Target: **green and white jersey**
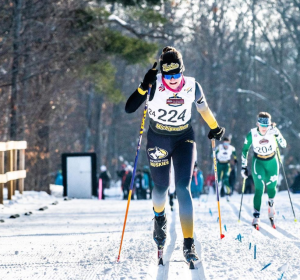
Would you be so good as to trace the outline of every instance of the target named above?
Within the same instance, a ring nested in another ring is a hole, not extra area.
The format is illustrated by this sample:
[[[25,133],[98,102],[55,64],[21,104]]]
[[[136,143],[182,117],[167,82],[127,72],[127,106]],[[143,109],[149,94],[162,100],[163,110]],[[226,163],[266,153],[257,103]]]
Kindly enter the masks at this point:
[[[235,147],[234,147],[231,145],[229,145],[227,149],[225,149],[223,144],[219,144],[216,150],[216,155],[218,162],[223,163],[227,163],[231,160],[232,156],[236,159],[236,154]]]
[[[191,125],[191,115],[192,105],[195,101],[195,79],[191,77],[184,77],[185,83],[183,87],[180,92],[176,93],[169,90],[163,85],[162,80],[162,74],[157,74],[156,90],[153,99],[149,103],[148,108],[148,112],[150,119],[150,125],[152,129],[156,132],[160,134],[179,134],[190,129]]]
[[[242,167],[247,166],[247,162],[248,152],[252,144],[253,146],[254,156],[261,159],[269,159],[275,156],[276,153],[277,143],[279,143],[281,147],[286,148],[286,141],[283,137],[278,129],[273,128],[268,131],[264,136],[259,133],[258,128],[253,128],[247,135],[245,139],[243,148],[242,153]]]

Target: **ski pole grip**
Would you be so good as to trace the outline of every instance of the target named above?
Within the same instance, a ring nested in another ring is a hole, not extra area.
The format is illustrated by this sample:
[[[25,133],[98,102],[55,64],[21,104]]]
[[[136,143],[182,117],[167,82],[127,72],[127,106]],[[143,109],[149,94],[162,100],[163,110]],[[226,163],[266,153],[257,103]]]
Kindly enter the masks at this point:
[[[210,140],[212,141],[212,148],[215,149],[215,139]]]
[[[157,63],[156,61],[153,65],[152,70],[156,70]],[[152,88],[152,84],[149,84],[149,88]]]

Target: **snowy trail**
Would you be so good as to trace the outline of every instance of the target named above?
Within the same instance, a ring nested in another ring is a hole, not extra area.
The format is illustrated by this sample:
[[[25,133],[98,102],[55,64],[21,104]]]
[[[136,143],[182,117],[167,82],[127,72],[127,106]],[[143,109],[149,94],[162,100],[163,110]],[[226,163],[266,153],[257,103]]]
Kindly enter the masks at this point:
[[[157,258],[156,258],[154,263],[153,261],[149,267],[148,272],[146,279],[154,279],[158,280],[163,279],[168,279],[170,260],[175,247],[175,244],[177,236],[175,227],[176,221],[176,214],[175,212],[171,212],[169,216],[172,219],[169,218],[168,223],[169,228],[168,232],[168,236],[165,247],[164,252],[163,258],[164,264],[163,266],[158,266],[157,263]]]
[[[199,276],[199,279],[203,280],[206,279],[205,274],[205,272],[203,263],[204,261],[201,246],[201,244],[198,239],[196,234],[195,233],[194,240],[195,238],[195,243],[196,251],[201,261],[196,264],[197,272]]]
[[[269,219],[265,219],[261,219],[261,223],[260,232],[270,238],[278,238],[284,240],[295,242],[296,246],[300,247],[299,246],[298,242],[300,241],[298,238],[284,230],[276,225],[276,230],[270,227],[270,224]],[[251,221],[252,221],[253,218],[251,210],[249,207],[244,205],[243,209],[246,209],[246,211],[242,211],[241,216],[241,220],[247,223],[248,224],[252,225]],[[233,210],[238,218],[238,215],[237,204],[232,203],[230,202],[229,204],[233,209]],[[246,216],[247,220],[243,217]]]
[[[270,226],[270,224],[269,219],[263,218],[265,219],[261,219],[260,231],[262,231],[266,236],[266,231],[268,235],[268,236],[273,238],[277,238],[282,240],[294,242],[294,236],[291,237],[293,237],[292,240],[289,236],[289,235],[283,233],[287,231],[282,230],[278,230],[278,228],[274,229]],[[244,207],[247,209],[247,213],[251,216],[251,209],[247,206]],[[296,246],[299,246],[297,245],[299,244],[295,243]]]
[[[205,279],[204,269],[203,268],[202,261],[196,263],[196,270],[190,270],[184,260],[182,249],[183,237],[176,238],[179,236],[182,236],[182,232],[180,223],[177,211],[169,212],[169,217],[172,217],[168,221],[169,226],[168,235],[163,258],[164,262],[164,266],[157,266],[157,260],[149,266],[148,273],[146,279],[166,280],[169,279],[192,279],[194,280]],[[198,241],[195,235],[195,242],[197,253],[201,259],[201,245]]]
[[[189,270],[188,266],[184,260],[182,250],[183,239],[180,235],[176,240],[175,248],[170,261],[169,276],[170,277],[166,279],[191,279],[192,275],[195,275],[194,271]],[[176,230],[179,234],[181,230],[180,224],[177,221],[176,226]]]
[[[267,207],[262,207],[262,218],[266,222],[261,231],[256,231],[252,226],[252,215],[245,208],[252,209],[252,203],[253,195],[245,195],[243,205],[240,224],[238,221],[238,217],[240,202],[240,196],[233,195],[229,204],[225,199],[221,199],[221,210],[223,230],[225,224],[228,232],[224,231],[225,237],[222,241],[218,241],[216,237],[219,232],[217,218],[218,217],[216,199],[210,196],[206,204],[206,199],[202,199],[201,208],[195,211],[200,212],[199,220],[202,225],[201,229],[202,233],[202,243],[205,260],[211,260],[204,262],[207,273],[206,279],[279,279],[283,271],[285,270],[283,279],[298,279],[300,272],[299,262],[296,256],[300,253],[298,245],[299,228],[299,224],[293,222],[290,211],[288,198],[286,192],[278,193],[277,205],[277,209],[290,219],[278,217],[277,226],[286,229],[278,232],[271,227],[268,221],[267,214]],[[254,261],[253,248],[255,244],[257,248],[257,257]],[[239,233],[243,236],[242,242],[238,242],[236,238]],[[272,263],[269,267],[260,273],[260,270],[269,263]],[[211,208],[212,216],[208,213]],[[253,246],[249,249],[250,241]],[[264,196],[264,202],[268,199]],[[285,231],[289,235],[284,235]],[[300,199],[296,195],[295,198]],[[209,226],[210,230],[206,230]],[[212,235],[215,231],[216,235]]]
[[[122,249],[120,262],[116,263],[127,201],[117,200],[78,200],[64,201],[52,197],[40,196],[23,197],[13,204],[7,204],[0,208],[0,219],[5,219],[5,223],[0,224],[0,280],[51,279],[121,280],[142,279],[153,280],[168,279],[172,280],[225,279],[279,279],[284,272],[283,279],[300,279],[300,222],[295,224],[287,192],[279,192],[276,197],[276,231],[271,227],[267,217],[266,195],[264,195],[261,212],[262,226],[260,232],[251,227],[252,219],[253,195],[244,195],[240,224],[237,221],[241,195],[232,195],[229,203],[222,197],[221,202],[222,230],[226,237],[220,241],[217,204],[215,195],[203,196],[200,200],[194,200],[195,224],[195,241],[196,249],[201,261],[195,270],[189,270],[182,253],[183,238],[179,219],[177,199],[175,202],[175,211],[171,212],[167,204],[166,209],[168,220],[168,236],[164,254],[165,266],[157,267],[157,249],[152,239],[153,221],[152,201],[131,201]],[[299,211],[300,195],[291,194],[295,208],[296,216],[300,217]],[[9,215],[17,213],[22,215],[17,219],[8,219]],[[43,212],[37,211],[38,207],[47,205],[49,209]],[[24,216],[24,211],[33,211],[32,216]],[[56,199],[60,203],[55,206],[50,204]],[[256,259],[254,259],[254,248],[256,244]],[[237,240],[239,233],[242,237],[241,241]],[[260,270],[271,263],[264,271]]]
[[[166,279],[191,279],[196,280],[200,279],[199,277],[198,270],[199,264],[197,263],[196,269],[192,270],[190,270],[187,264],[184,259],[183,254],[182,248],[183,246],[183,239],[181,227],[179,217],[178,219],[178,214],[177,212],[176,227],[177,237],[174,251],[171,258],[169,266],[169,273],[168,278],[163,278]],[[201,261],[200,264],[201,266]]]

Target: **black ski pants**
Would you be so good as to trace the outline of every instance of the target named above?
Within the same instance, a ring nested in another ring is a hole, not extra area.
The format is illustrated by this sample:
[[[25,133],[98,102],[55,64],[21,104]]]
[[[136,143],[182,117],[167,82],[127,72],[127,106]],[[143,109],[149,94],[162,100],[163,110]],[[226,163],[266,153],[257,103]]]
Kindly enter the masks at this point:
[[[184,238],[193,238],[194,223],[193,222],[193,208],[192,199],[190,191],[190,186],[195,159],[195,153],[196,145],[194,139],[194,133],[192,128],[183,134],[179,135],[161,135],[154,132],[149,128],[147,135],[147,154],[152,178],[154,183],[154,187],[152,193],[152,199],[155,212],[159,213],[164,210],[170,183],[170,177],[171,159],[174,166],[176,192],[179,205],[179,214]]]

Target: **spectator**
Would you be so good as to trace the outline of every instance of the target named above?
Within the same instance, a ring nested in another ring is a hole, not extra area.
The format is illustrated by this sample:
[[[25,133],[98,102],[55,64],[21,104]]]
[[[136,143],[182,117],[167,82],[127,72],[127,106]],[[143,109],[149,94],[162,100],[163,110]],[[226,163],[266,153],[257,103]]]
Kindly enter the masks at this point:
[[[106,199],[105,198],[104,190],[110,188],[110,184],[111,176],[105,165],[102,165],[100,168],[100,174],[99,179],[102,179],[102,199]]]
[[[237,163],[236,155],[236,151],[234,146],[230,145],[231,140],[227,137],[224,137],[223,142],[223,143],[218,145],[216,149],[217,165],[218,180],[219,186],[220,195],[221,197],[225,196],[225,192],[226,192],[226,196],[228,201],[228,197],[231,193],[231,187],[229,181],[231,162],[232,158],[233,159],[235,164]]]
[[[126,166],[127,166],[126,164],[122,164],[121,167],[121,169],[117,171],[116,170],[117,175],[121,180],[121,186],[123,193],[123,199],[126,199],[126,190],[124,189],[124,185],[126,177]]]
[[[123,177],[124,178],[123,189],[123,199],[128,199],[128,198],[130,187],[132,176],[132,172],[133,170],[131,165],[127,165],[126,170],[125,168],[125,173]],[[135,187],[132,191],[131,198],[131,199],[135,199],[134,198]]]
[[[55,185],[61,185],[62,187],[63,183],[63,179],[62,172],[61,170],[58,170],[56,176],[55,181]]]
[[[205,190],[205,193],[210,194],[211,192],[215,192],[215,178],[214,174],[208,174],[205,179],[204,185],[205,187],[204,186]]]
[[[293,184],[291,186],[292,192],[295,193],[300,193],[300,173],[299,171],[295,178]]]
[[[235,187],[236,179],[236,173],[237,165],[235,160],[231,160],[230,164],[231,168],[229,176],[229,186],[231,190],[230,189],[230,194],[228,195],[232,195],[235,188],[233,187]]]
[[[146,194],[147,194],[145,189],[144,182],[143,174],[142,170],[138,169],[136,173],[134,182],[135,188],[136,196],[138,200],[141,199],[146,199]]]
[[[151,198],[153,186],[153,182],[151,177],[150,172],[149,166],[145,165],[143,168],[143,175],[144,183],[144,187],[147,192],[149,192],[150,196],[150,198]]]
[[[199,198],[202,192],[203,188],[203,176],[202,172],[198,169],[197,162],[195,162],[192,179],[191,185],[191,189],[192,197],[195,198]]]
[[[141,169],[141,179],[142,177],[141,183],[142,181],[141,188],[141,199],[147,199],[147,193],[149,189],[149,185],[146,185],[145,182],[144,172]]]
[[[249,194],[253,193],[254,186],[254,182],[253,178],[251,174],[249,174],[249,175],[245,182],[245,188],[244,192],[245,194]]]
[[[121,167],[121,169],[117,171],[116,172],[118,177],[122,179],[120,180],[122,180],[125,173],[125,170],[127,165],[126,164],[122,164]]]

